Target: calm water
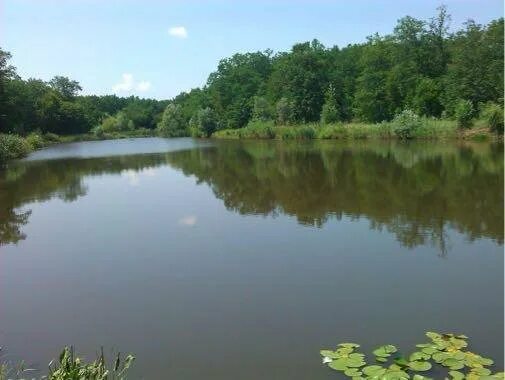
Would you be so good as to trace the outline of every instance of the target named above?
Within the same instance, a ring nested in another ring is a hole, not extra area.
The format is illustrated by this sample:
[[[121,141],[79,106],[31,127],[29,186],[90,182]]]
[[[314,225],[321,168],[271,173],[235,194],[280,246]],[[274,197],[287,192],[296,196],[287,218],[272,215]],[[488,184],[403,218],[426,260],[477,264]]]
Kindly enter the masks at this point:
[[[218,142],[183,139],[136,139],[59,145],[39,152],[0,171],[0,344],[6,351],[5,357],[14,361],[23,359],[35,367],[44,368],[62,346],[72,344],[90,358],[100,346],[137,354],[132,378],[157,379],[333,379],[336,375],[320,363],[319,350],[347,340],[362,343],[365,349],[391,342],[408,351],[429,330],[466,333],[474,350],[493,357],[503,368],[503,206],[503,147],[484,144],[450,144],[338,143]]]

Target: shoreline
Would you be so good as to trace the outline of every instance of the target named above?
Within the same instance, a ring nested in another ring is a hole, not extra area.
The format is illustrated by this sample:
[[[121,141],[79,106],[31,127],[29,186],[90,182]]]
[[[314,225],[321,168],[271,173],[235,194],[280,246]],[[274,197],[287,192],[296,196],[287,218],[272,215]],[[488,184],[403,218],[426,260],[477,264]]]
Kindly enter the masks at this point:
[[[284,125],[276,125],[272,122],[255,122],[239,129],[225,129],[214,132],[210,138],[223,139],[260,139],[283,140],[361,140],[365,139],[376,140],[393,140],[400,141],[404,140],[441,141],[453,141],[457,140],[474,141],[503,141],[503,136],[490,131],[483,121],[477,121],[473,127],[465,129],[459,129],[455,120],[427,120],[419,127],[412,131],[408,138],[401,138],[395,132],[394,126],[390,121],[377,124],[357,123],[323,124],[304,124],[288,126]]]

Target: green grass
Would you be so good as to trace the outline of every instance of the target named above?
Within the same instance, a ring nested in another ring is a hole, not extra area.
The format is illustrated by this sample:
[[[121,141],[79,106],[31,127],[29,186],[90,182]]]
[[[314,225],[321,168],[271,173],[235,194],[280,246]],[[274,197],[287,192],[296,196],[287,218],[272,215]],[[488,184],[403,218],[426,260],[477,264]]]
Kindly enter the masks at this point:
[[[211,137],[223,139],[269,139],[290,140],[313,139],[335,139],[348,140],[371,139],[398,139],[392,122],[385,122],[374,124],[356,122],[322,125],[317,123],[300,125],[284,126],[278,126],[271,122],[256,122],[249,123],[246,127],[238,129],[226,129],[215,132]],[[482,140],[496,138],[494,134],[490,132],[488,128],[482,128],[483,121],[475,121],[475,127],[465,130],[458,129],[456,121],[427,118],[421,118],[420,126],[412,132],[412,138],[423,140],[437,140],[460,139]]]

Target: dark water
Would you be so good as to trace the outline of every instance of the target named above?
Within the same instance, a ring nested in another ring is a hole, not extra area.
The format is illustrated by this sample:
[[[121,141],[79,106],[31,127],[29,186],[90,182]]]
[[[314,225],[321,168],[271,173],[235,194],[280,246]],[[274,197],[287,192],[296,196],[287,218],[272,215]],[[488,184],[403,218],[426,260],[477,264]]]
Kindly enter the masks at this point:
[[[503,368],[503,147],[486,144],[434,144],[354,143],[200,142],[187,139],[141,139],[61,145],[33,154],[29,159],[11,164],[0,175],[0,343],[8,360],[21,360],[42,370],[62,346],[72,344],[88,358],[101,346],[137,354],[132,378],[159,379],[331,379],[336,375],[321,364],[318,350],[345,341],[357,341],[367,350],[376,345],[392,342],[407,351],[429,330],[464,333],[470,337],[471,349],[496,359],[498,367]]]

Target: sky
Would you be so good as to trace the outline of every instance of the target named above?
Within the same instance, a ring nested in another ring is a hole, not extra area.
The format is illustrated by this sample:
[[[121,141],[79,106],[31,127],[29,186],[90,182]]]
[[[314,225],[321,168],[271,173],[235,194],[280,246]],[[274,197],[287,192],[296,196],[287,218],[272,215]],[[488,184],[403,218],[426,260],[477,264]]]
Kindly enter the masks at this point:
[[[367,36],[374,33],[385,34],[392,32],[397,20],[406,15],[426,20],[435,15],[437,6],[445,4],[452,16],[451,29],[458,29],[469,17],[482,25],[503,15],[503,0],[363,0],[234,0],[0,0],[0,47],[13,55],[11,62],[23,78],[33,77],[48,80],[57,75],[67,76],[80,82],[84,94],[116,94],[122,96],[134,95],[160,99],[172,98],[181,92],[204,85],[209,74],[216,69],[219,60],[240,52],[262,51],[269,48],[275,52],[289,50],[294,43],[317,39],[327,46],[343,46],[364,41]]]

